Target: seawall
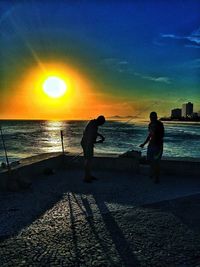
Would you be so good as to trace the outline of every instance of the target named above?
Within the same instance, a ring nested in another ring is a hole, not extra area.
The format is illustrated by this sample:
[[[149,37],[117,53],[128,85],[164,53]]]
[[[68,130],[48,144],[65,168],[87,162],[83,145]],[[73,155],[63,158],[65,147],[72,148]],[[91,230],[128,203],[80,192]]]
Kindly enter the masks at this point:
[[[9,184],[18,177],[23,178],[23,177],[30,181],[44,174],[46,170],[48,175],[48,170],[67,169],[83,169],[84,165],[84,159],[82,155],[77,156],[77,154],[66,154],[64,155],[60,153],[49,153],[47,154],[43,154],[24,159],[19,162],[19,165],[13,167],[10,174],[7,170],[2,170],[0,173],[0,190],[6,190]],[[96,155],[93,161],[93,169],[97,170],[126,172],[139,173],[142,175],[148,175],[149,167],[147,164],[141,164],[139,158],[123,158],[116,155],[111,154],[109,155]],[[169,159],[163,159],[161,162],[161,174],[168,175],[183,176],[189,175],[198,177],[200,173],[200,160],[196,159],[192,160],[189,160],[177,158],[173,158]]]

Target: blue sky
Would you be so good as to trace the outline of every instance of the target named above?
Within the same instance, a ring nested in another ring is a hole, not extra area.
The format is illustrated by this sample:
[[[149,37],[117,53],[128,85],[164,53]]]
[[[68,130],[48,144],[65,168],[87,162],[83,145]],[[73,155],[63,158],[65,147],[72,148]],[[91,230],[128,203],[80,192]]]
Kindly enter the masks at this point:
[[[150,104],[160,100],[158,109],[163,115],[168,113],[171,108],[180,106],[184,102],[192,100],[200,111],[200,72],[200,1],[189,0],[161,1],[74,1],[60,1],[46,0],[44,4],[35,0],[29,1],[7,1],[0,2],[1,17],[0,21],[1,35],[1,48],[3,52],[0,70],[5,78],[1,83],[1,92],[5,92],[8,97],[9,84],[35,62],[35,54],[41,61],[50,60],[57,60],[67,62],[78,68],[95,82],[101,93],[114,98],[123,99],[129,105],[137,103],[138,111],[146,103]]]

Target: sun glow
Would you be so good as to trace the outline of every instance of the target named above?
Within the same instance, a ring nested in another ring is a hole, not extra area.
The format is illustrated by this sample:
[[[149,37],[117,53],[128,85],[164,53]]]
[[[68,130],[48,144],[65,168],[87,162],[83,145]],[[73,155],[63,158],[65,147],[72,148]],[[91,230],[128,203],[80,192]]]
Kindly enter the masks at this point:
[[[43,84],[43,89],[46,94],[50,97],[54,98],[58,98],[62,96],[66,93],[67,89],[67,86],[64,80],[60,78],[55,76],[51,76],[46,79]]]
[[[77,69],[67,65],[63,64],[47,63],[43,63],[43,68],[35,66],[29,69],[13,85],[13,91],[12,98],[10,97],[6,103],[6,108],[10,112],[4,113],[4,116],[13,118],[43,119],[59,120],[68,119],[87,119],[88,117],[95,116],[102,111],[101,104],[106,102],[102,102],[101,97],[96,95],[96,84],[91,83],[90,79],[81,72],[77,71]]]
[[[3,106],[0,107],[3,112],[0,112],[0,118],[31,119],[58,120],[75,119],[79,120],[93,118],[102,113],[106,116],[116,114],[122,106],[122,103],[117,103],[115,99],[109,98],[101,94],[101,83],[100,85],[90,79],[85,72],[77,70],[77,67],[71,66],[61,63],[44,63],[43,61],[42,67],[37,65],[33,66],[19,76],[17,80],[13,80],[12,87],[9,88],[12,93],[4,100]],[[126,102],[123,107],[123,111],[130,114],[130,110],[127,111]]]

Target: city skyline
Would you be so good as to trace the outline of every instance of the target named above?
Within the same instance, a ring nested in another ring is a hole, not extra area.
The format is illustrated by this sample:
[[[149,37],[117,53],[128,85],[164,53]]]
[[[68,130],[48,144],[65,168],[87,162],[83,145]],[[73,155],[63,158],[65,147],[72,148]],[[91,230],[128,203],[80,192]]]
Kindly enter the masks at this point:
[[[140,118],[147,118],[150,111],[155,110],[161,116],[166,115],[168,111],[189,99],[200,107],[199,89],[200,85],[199,77],[200,61],[200,22],[199,18],[200,2],[194,0],[186,1],[177,0],[170,3],[164,0],[156,1],[129,1],[125,2],[119,1],[87,1],[81,2],[47,1],[43,2],[35,1],[28,2],[7,0],[1,1],[0,18],[1,39],[0,88],[0,119],[87,119],[102,114],[108,117],[117,116],[136,116]],[[44,83],[51,76],[58,78],[58,84],[65,83],[68,92],[61,98],[52,98],[43,92]]]
[[[200,110],[194,109],[194,103],[188,102],[182,104],[182,108],[178,107],[174,108],[171,110],[171,114],[170,118],[173,119],[190,118],[196,119],[194,118],[200,118]]]

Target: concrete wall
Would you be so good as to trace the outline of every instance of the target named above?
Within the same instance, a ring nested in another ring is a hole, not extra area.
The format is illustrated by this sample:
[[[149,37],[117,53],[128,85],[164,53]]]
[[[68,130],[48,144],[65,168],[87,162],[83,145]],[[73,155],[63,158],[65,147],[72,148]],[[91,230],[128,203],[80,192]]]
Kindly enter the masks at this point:
[[[6,190],[9,185],[9,184],[13,183],[17,180],[22,179],[22,181],[26,182],[31,181],[34,177],[34,179],[38,177],[40,176],[38,175],[44,174],[45,169],[49,168],[56,169],[62,167],[64,160],[63,156],[59,154],[59,156],[47,158],[48,159],[39,160],[38,162],[38,158],[39,157],[35,156],[35,163],[32,156],[29,164],[28,160],[26,164],[21,164],[11,169],[11,172],[7,173],[9,172],[6,170],[0,173],[0,190]]]
[[[32,157],[30,163],[27,159],[26,164],[21,164],[13,168],[11,174],[6,171],[0,173],[0,190],[6,190],[8,183],[16,179],[18,176],[26,178],[31,181],[34,177],[34,179],[44,174],[44,170],[49,168],[54,169],[84,169],[84,158],[81,156],[75,158],[75,155],[61,155],[63,154],[40,160],[42,159],[36,156],[34,161]],[[111,155],[113,156],[96,156],[93,160],[93,169],[96,170],[113,171],[111,170],[120,171],[130,171],[134,173],[148,174],[148,165],[139,165],[139,159],[135,158],[123,158]],[[191,175],[200,176],[200,161],[193,161],[171,160],[161,160],[161,173],[168,175],[179,175],[180,177],[184,175]]]
[[[53,169],[84,169],[84,159],[82,156],[75,158],[75,155],[61,155],[56,156],[41,160],[41,157],[35,156],[35,162],[32,156],[29,162],[28,159],[25,164],[21,164],[17,166],[12,169],[11,174],[6,171],[0,173],[0,190],[6,190],[9,184],[11,184],[17,179],[23,178],[30,181],[34,178],[34,179],[42,175],[48,168]],[[111,157],[98,156],[93,159],[93,170],[115,170],[122,171],[126,170],[135,173],[139,172],[139,159],[133,159],[127,158]]]
[[[105,170],[126,171],[130,171],[134,173],[138,173],[139,171],[139,159],[135,158],[122,158],[114,156],[96,156],[92,161],[92,168],[95,170]],[[66,168],[74,169],[75,168],[84,168],[84,159],[82,156],[77,158],[77,160],[70,156],[66,156]]]
[[[200,177],[200,162],[196,161],[191,161],[173,160],[162,160],[161,163],[161,174],[165,175],[169,175],[184,176],[195,176]],[[149,167],[146,163],[145,165],[140,165],[140,173],[146,175],[150,174],[149,173]]]

